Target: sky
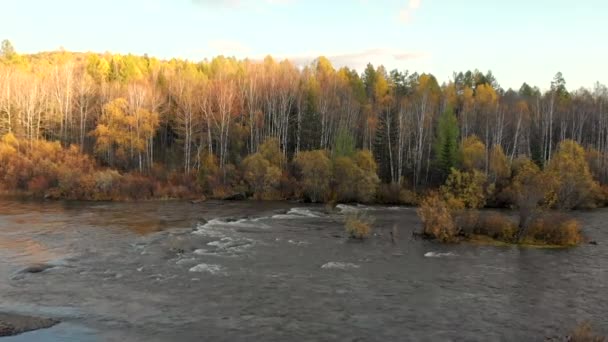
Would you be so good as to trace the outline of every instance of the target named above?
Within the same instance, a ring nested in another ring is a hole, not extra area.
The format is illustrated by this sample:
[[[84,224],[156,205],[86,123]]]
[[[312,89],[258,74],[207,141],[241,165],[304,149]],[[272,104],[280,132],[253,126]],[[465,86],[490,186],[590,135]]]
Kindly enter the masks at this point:
[[[454,71],[491,70],[502,87],[518,89],[524,81],[546,90],[556,72],[562,71],[569,90],[592,86],[597,82],[608,84],[608,24],[608,1],[601,0],[291,0],[28,0],[5,0],[0,3],[0,39],[9,39],[19,53],[30,53],[64,48],[71,51],[84,51],[144,54],[166,59],[175,57],[200,60],[218,55],[257,59],[270,55],[279,59],[288,58],[299,64],[310,62],[320,55],[328,57],[336,67],[347,66],[361,71],[369,63],[403,71],[433,73],[441,83],[451,79]]]

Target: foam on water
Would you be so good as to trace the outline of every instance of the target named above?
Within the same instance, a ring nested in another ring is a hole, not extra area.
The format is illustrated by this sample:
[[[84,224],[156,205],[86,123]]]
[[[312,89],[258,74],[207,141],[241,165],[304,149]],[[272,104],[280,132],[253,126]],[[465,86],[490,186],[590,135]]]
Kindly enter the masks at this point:
[[[350,269],[356,269],[360,267],[361,266],[352,263],[340,262],[336,262],[332,261],[325,264],[320,267],[323,269],[339,269],[343,270]]]
[[[351,213],[363,210],[376,210],[375,208],[360,204],[353,205],[343,204],[338,204],[336,207],[341,213],[345,214],[347,213]]]
[[[213,274],[217,274],[221,272],[223,268],[219,265],[213,264],[207,264],[203,263],[195,266],[189,269],[190,272],[208,273]]]
[[[199,224],[193,234],[205,235],[206,236],[220,238],[226,237],[228,233],[227,228],[253,228],[264,229],[268,228],[265,224],[258,222],[263,219],[263,217],[250,219],[250,218],[239,219],[232,221],[227,221],[219,219],[213,219],[204,224]]]
[[[314,218],[316,218],[320,217],[319,213],[316,213],[306,208],[291,208],[287,213],[274,215],[270,218],[275,219],[283,220],[290,219]]]
[[[313,217],[319,217],[319,215],[318,214],[313,212],[309,209],[305,208],[293,208],[289,210],[287,214],[300,215],[300,216]]]
[[[304,241],[297,241],[293,240],[289,239],[291,240],[286,241],[290,244],[302,246],[304,245],[308,245],[311,243]]]
[[[457,256],[457,255],[451,252],[444,253],[438,252],[428,252],[424,254],[424,257],[433,258],[450,257]]]
[[[215,254],[210,252],[209,250],[205,249],[196,249],[193,253],[196,255],[215,255]]]

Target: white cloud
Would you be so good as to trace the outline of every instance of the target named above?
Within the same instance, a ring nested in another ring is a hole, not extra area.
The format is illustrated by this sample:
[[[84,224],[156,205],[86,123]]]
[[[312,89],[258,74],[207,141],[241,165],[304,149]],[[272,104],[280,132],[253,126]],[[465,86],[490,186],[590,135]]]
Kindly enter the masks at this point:
[[[403,23],[408,23],[412,20],[413,14],[414,12],[420,8],[421,4],[421,0],[409,0],[409,2],[407,6],[403,8],[399,11],[398,19]]]
[[[421,4],[421,0],[410,0],[409,4],[409,8],[414,10],[419,8]]]
[[[431,56],[428,52],[402,50],[387,48],[375,48],[361,51],[337,53],[318,53],[312,52],[294,56],[278,56],[278,59],[290,59],[294,64],[302,66],[307,65],[320,56],[324,56],[328,58],[335,67],[347,67],[361,71],[369,63],[376,65],[384,65],[390,68],[400,65],[407,61],[417,61],[426,59]]]

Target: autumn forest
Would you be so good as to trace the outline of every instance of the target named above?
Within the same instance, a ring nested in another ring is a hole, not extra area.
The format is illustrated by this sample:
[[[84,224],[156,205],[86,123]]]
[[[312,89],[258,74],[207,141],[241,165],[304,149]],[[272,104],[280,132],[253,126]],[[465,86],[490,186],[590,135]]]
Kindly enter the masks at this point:
[[[369,65],[362,74],[348,68],[337,69],[323,56],[304,68],[268,57],[261,61],[218,57],[200,62],[174,59],[160,60],[145,56],[58,51],[27,55],[18,53],[9,41],[3,41],[0,56],[0,186],[4,191],[56,198],[104,200],[115,199],[252,197],[259,199],[304,199],[317,202],[348,201],[413,204],[428,189],[466,187],[476,183],[482,184],[483,199],[462,199],[469,207],[504,206],[517,202],[508,196],[517,176],[517,167],[523,165],[567,178],[566,168],[584,178],[572,186],[581,198],[559,201],[559,192],[569,189],[555,189],[551,204],[569,208],[603,205],[602,184],[608,183],[608,88],[598,83],[587,89],[569,89],[561,72],[540,88],[523,83],[520,89],[503,89],[491,72],[470,71],[456,72],[450,80],[437,80],[433,75],[413,73]]]

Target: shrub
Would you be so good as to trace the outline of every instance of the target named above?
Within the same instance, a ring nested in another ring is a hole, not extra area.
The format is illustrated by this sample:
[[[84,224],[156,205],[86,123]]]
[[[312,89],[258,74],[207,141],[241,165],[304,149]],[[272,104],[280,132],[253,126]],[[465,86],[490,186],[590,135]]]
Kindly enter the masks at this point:
[[[283,165],[285,163],[285,159],[283,154],[280,148],[280,144],[278,138],[269,138],[260,146],[259,151],[262,157],[268,161],[271,165],[276,167],[280,169]]]
[[[281,173],[280,169],[264,158],[262,154],[258,153],[248,156],[243,162],[243,166],[244,178],[249,185],[256,199],[265,199],[271,197],[273,192],[277,191],[276,187],[280,184]]]
[[[608,204],[608,185],[602,185],[598,191],[596,198],[598,206],[607,206]]]
[[[377,202],[384,204],[395,204],[412,205],[416,205],[419,203],[417,194],[413,191],[402,187],[396,183],[389,184],[381,184],[378,189],[377,196]]]
[[[487,180],[486,176],[482,173],[476,170],[468,172],[462,172],[453,168],[445,184],[441,188],[442,195],[449,201],[455,202],[458,201],[462,202],[465,208],[482,208],[486,202],[486,195],[485,184]]]
[[[120,178],[120,195],[128,199],[133,199],[137,200],[148,199],[152,198],[154,193],[154,184],[151,179],[138,174],[126,174]]]
[[[399,192],[400,194],[400,188],[399,184],[395,183],[391,183],[389,184],[381,184],[378,189],[377,196],[377,202],[384,204],[400,204]]]
[[[462,142],[460,146],[460,160],[462,167],[466,171],[481,170],[485,170],[486,154],[486,146],[476,135],[472,135],[465,138]]]
[[[585,155],[585,151],[577,142],[570,140],[565,140],[560,143],[557,151],[549,163],[546,171],[548,175],[552,180],[552,188],[551,189],[555,196],[555,207],[562,209],[569,209],[594,206],[595,200],[599,185],[594,180],[589,168]]]
[[[32,193],[33,195],[40,196],[44,195],[49,188],[50,188],[48,179],[44,176],[40,175],[33,178],[28,182],[28,191]]]
[[[331,160],[329,158],[326,151],[321,150],[300,152],[295,159],[294,163],[297,169],[298,178],[303,191],[304,196],[309,200],[313,202],[326,201],[329,195],[332,170]]]
[[[580,222],[563,214],[557,214],[554,213],[541,216],[532,221],[523,241],[527,243],[537,244],[539,243],[562,246],[574,246],[580,244],[583,240],[581,232],[581,226]]]
[[[333,177],[335,191],[338,202],[349,202],[357,200],[357,192],[356,187],[358,170],[356,165],[352,159],[347,157],[339,157],[335,159],[333,168],[334,172]]]
[[[358,150],[354,157],[355,163],[359,169],[358,172],[358,177],[356,185],[357,193],[357,201],[365,203],[373,201],[377,191],[380,181],[377,172],[377,165],[370,150]]]
[[[469,237],[474,234],[479,222],[479,211],[475,210],[459,210],[457,211],[452,211],[452,215],[456,226],[458,231],[463,235]]]
[[[596,335],[592,328],[591,324],[588,322],[582,322],[576,327],[569,337],[568,342],[607,342],[608,338],[602,336]]]
[[[506,216],[500,213],[492,212],[491,213],[472,210],[465,210],[454,214],[456,224],[460,232],[467,237],[474,235],[480,235],[489,237],[493,239],[508,242],[514,242],[517,231],[517,225],[510,219]]]
[[[433,192],[422,200],[421,204],[417,211],[417,212],[423,223],[423,235],[427,237],[427,238],[436,239],[443,242],[452,242],[456,241],[459,234],[459,230],[455,222],[450,208],[445,200],[437,193]]]
[[[477,234],[488,236],[494,239],[512,243],[515,240],[517,232],[517,225],[513,221],[503,214],[493,212],[485,215],[481,215],[476,228],[474,232]]]
[[[371,235],[373,223],[370,218],[358,212],[347,215],[345,222],[345,227],[346,231],[350,238],[355,239],[362,240],[367,238]]]
[[[409,205],[418,205],[420,201],[419,202],[419,197],[417,193],[411,190],[404,188],[400,190],[399,194],[399,198],[400,204]]]
[[[504,151],[500,145],[494,145],[491,150],[490,155],[489,166],[489,170],[491,181],[501,184],[507,181],[511,174],[511,169],[507,158]]]
[[[98,171],[93,174],[93,178],[95,183],[95,199],[102,200],[110,200],[117,196],[116,191],[119,188],[120,184],[121,175],[117,171],[113,170],[104,170],[102,171]]]
[[[200,156],[200,166],[199,171],[197,177],[198,184],[201,186],[204,193],[209,194],[213,193],[213,190],[219,186],[220,180],[220,172],[217,157],[211,153],[207,152]]]

